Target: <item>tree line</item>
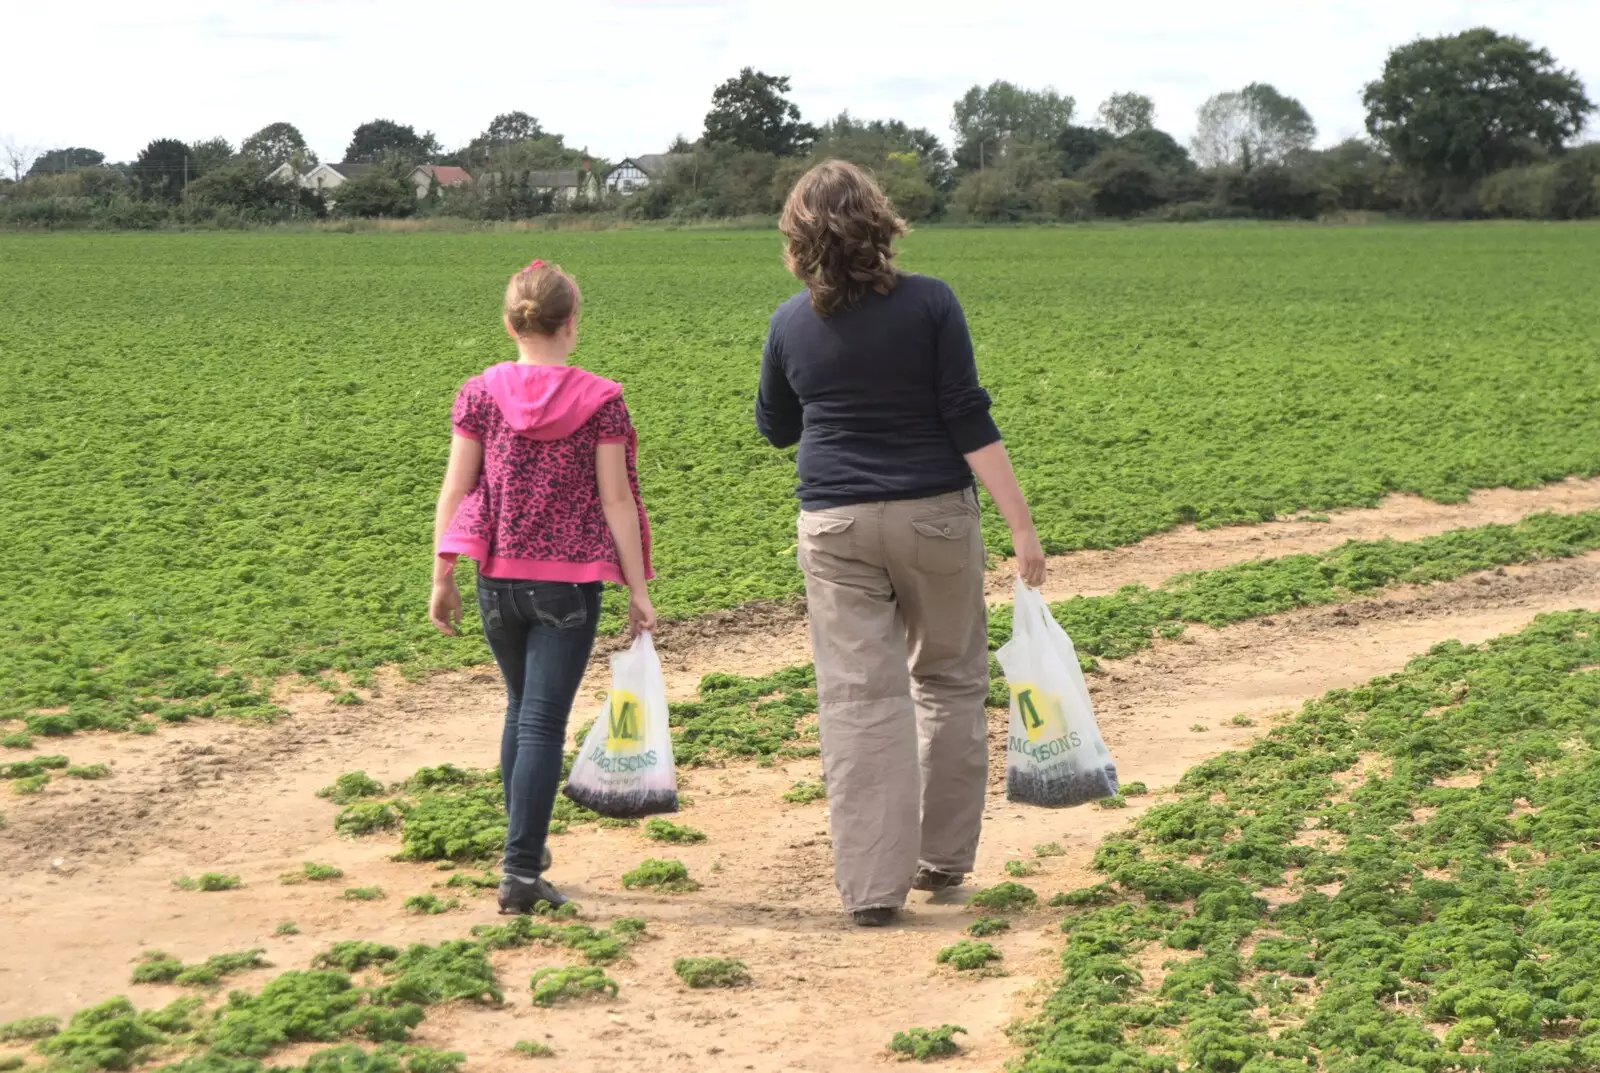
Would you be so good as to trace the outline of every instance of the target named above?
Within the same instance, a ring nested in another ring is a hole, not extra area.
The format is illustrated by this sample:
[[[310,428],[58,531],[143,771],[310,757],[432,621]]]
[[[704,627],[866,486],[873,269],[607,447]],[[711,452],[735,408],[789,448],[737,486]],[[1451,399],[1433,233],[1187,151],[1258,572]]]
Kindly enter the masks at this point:
[[[303,173],[318,162],[293,124],[276,122],[233,145],[221,138],[195,143],[157,138],[131,162],[113,166],[91,148],[71,147],[33,156],[9,143],[2,146],[11,176],[0,180],[0,224],[155,226],[167,220],[254,223],[330,215],[444,215],[474,219],[510,219],[557,210],[670,221],[772,215],[795,179],[816,160],[841,157],[873,169],[901,213],[912,220],[1041,221],[1140,216],[1178,220],[1227,217],[1308,218],[1343,210],[1454,218],[1513,217],[1565,219],[1600,215],[1600,145],[1574,144],[1596,107],[1579,79],[1546,50],[1520,38],[1480,28],[1399,45],[1363,92],[1367,136],[1317,150],[1315,121],[1299,100],[1264,82],[1217,94],[1200,107],[1187,145],[1159,127],[1151,98],[1134,91],[1114,93],[1086,116],[1071,95],[999,81],[969,89],[953,104],[949,146],[934,132],[893,119],[863,120],[847,112],[817,125],[807,122],[792,99],[790,79],[748,68],[714,88],[700,136],[676,140],[646,188],[624,196],[609,190],[559,206],[535,177],[553,169],[605,175],[611,164],[572,147],[524,111],[502,113],[467,144],[447,152],[432,133],[383,118],[356,127],[342,159],[373,165],[329,198],[273,176],[281,164]],[[497,180],[418,194],[405,176],[418,163],[454,165]]]

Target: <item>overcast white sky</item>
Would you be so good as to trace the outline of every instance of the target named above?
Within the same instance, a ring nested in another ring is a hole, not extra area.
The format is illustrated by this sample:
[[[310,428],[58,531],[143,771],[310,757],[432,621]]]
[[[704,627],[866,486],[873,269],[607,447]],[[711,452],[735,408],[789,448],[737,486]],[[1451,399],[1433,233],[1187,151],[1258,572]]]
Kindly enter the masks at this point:
[[[661,150],[675,134],[698,135],[713,85],[747,65],[793,78],[793,98],[814,122],[846,109],[863,118],[893,117],[930,128],[948,142],[951,104],[968,86],[1003,78],[1028,87],[1052,86],[1078,99],[1080,121],[1112,90],[1139,90],[1156,100],[1158,125],[1187,141],[1196,107],[1210,94],[1260,80],[1300,98],[1313,114],[1324,144],[1362,132],[1360,90],[1379,71],[1389,48],[1413,38],[1484,25],[1530,38],[1583,78],[1592,98],[1600,95],[1600,0],[1142,0],[1136,3],[823,0],[549,0],[230,0],[6,2],[2,21],[7,42],[0,133],[40,147],[84,145],[127,160],[153,137],[240,139],[273,120],[295,122],[323,160],[339,160],[355,125],[380,116],[435,132],[447,148],[466,142],[497,113],[521,108],[577,146],[612,159]]]

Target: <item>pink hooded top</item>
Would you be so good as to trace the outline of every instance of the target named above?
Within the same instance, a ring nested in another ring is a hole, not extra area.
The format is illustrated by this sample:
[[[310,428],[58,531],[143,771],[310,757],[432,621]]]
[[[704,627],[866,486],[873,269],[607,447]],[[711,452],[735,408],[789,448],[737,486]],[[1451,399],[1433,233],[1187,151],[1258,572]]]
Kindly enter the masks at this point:
[[[596,473],[596,448],[603,443],[622,443],[626,448],[628,478],[637,504],[647,578],[651,575],[650,534],[637,480],[637,439],[618,384],[576,367],[539,366],[504,361],[467,380],[456,397],[451,416],[455,432],[483,443],[484,459],[478,483],[461,502],[436,552],[451,561],[463,553],[477,561],[481,575],[494,578],[581,583],[599,581],[624,582],[615,545],[604,517]]]

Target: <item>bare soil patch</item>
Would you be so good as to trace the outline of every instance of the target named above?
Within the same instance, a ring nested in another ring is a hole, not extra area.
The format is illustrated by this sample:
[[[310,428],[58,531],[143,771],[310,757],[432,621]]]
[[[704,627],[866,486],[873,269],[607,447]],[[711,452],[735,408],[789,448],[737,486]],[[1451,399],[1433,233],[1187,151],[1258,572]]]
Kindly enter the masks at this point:
[[[341,841],[331,829],[335,809],[313,793],[348,769],[395,781],[428,764],[494,764],[503,702],[498,676],[488,668],[441,675],[414,686],[386,675],[361,707],[339,707],[320,691],[293,694],[295,716],[271,727],[196,723],[145,737],[83,734],[60,743],[75,763],[108,762],[116,774],[102,783],[55,780],[40,797],[9,801],[0,862],[9,877],[0,901],[8,949],[0,971],[0,1018],[68,1012],[120,992],[142,1006],[168,1001],[174,989],[126,982],[138,952],[156,946],[187,960],[262,946],[276,967],[229,982],[248,989],[339,940],[439,941],[495,917],[491,895],[467,897],[463,908],[437,916],[406,915],[400,901],[447,878],[431,866],[393,862],[394,838]],[[903,927],[859,932],[842,921],[831,881],[825,804],[785,805],[780,794],[798,779],[818,777],[815,760],[764,768],[748,765],[685,771],[683,822],[707,832],[706,843],[665,849],[634,830],[581,827],[553,840],[554,878],[600,924],[620,914],[646,917],[655,938],[610,972],[622,989],[613,1003],[541,1011],[529,1005],[526,976],[569,955],[534,949],[498,954],[509,1001],[505,1009],[434,1009],[418,1031],[418,1041],[467,1051],[472,1069],[522,1068],[508,1048],[518,1038],[548,1042],[560,1055],[553,1068],[596,1071],[644,1061],[667,1070],[830,1070],[875,1066],[892,1032],[913,1025],[961,1024],[970,1031],[950,1069],[998,1069],[1012,1053],[1003,1028],[1040,1002],[1060,945],[1054,912],[1025,915],[995,941],[1010,975],[975,979],[934,969],[936,950],[957,940],[971,917],[955,898],[915,896]],[[1200,629],[1114,664],[1091,681],[1100,717],[1123,778],[1166,787],[1197,761],[1248,740],[1305,699],[1388,672],[1446,637],[1472,642],[1519,628],[1541,612],[1600,605],[1600,553],[1211,630]],[[1087,867],[1094,845],[1156,800],[1132,798],[1128,809],[1049,812],[1007,805],[1001,782],[1002,717],[990,725],[994,771],[984,844],[970,890],[1004,880],[1004,863],[1052,840],[1067,850],[1027,881],[1043,897],[1095,881]],[[683,648],[665,646],[675,697],[710,670],[769,671],[806,657],[778,648],[767,632],[790,612],[780,607],[753,633],[682,632]],[[754,985],[732,992],[690,992],[669,970],[675,956],[737,956],[748,962]],[[622,891],[618,877],[646,856],[680,857],[704,888],[672,898]],[[239,873],[246,886],[221,894],[176,891],[172,878],[206,871]],[[282,886],[276,878],[307,861],[338,865],[344,879]],[[344,886],[382,886],[388,896],[365,904],[340,899]],[[296,921],[300,935],[274,936],[282,920]],[[1250,728],[1229,721],[1241,711],[1255,721]]]

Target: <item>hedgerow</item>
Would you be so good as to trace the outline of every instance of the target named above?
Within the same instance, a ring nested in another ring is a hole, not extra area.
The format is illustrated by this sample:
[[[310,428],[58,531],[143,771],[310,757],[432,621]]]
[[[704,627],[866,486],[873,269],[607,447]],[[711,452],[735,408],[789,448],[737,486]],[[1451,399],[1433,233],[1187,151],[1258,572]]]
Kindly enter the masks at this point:
[[[1600,614],[1576,612],[1543,616],[1524,631],[1474,647],[1447,641],[1393,676],[1316,700],[1247,749],[1223,754],[1188,771],[1168,800],[1101,844],[1093,863],[1107,881],[1068,898],[1061,980],[1040,1015],[1018,1029],[1026,1073],[1064,1068],[1243,1070],[1585,1070],[1600,1056],[1600,1003],[1591,984],[1600,964],[1600,851],[1593,803],[1600,792],[1600,736],[1594,721],[1600,694]],[[1135,968],[1135,955],[1164,947],[1181,953],[1148,979]]]

